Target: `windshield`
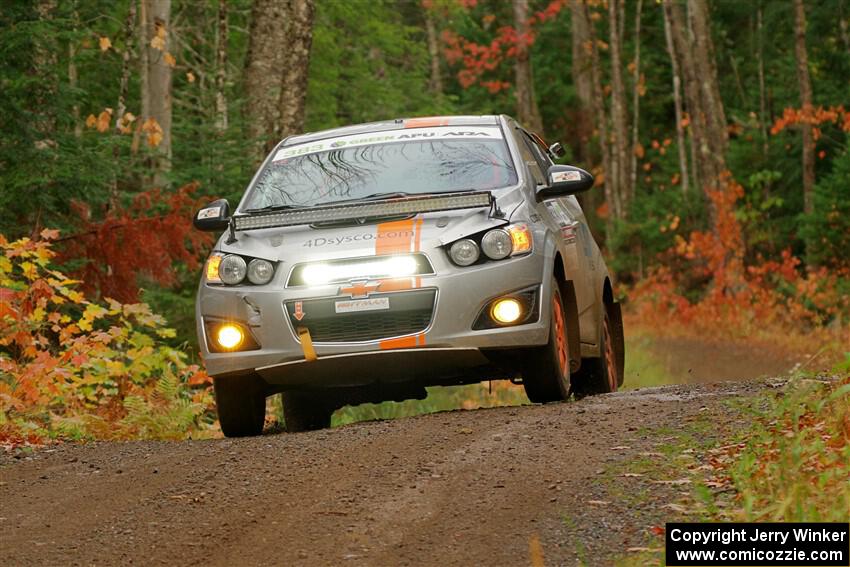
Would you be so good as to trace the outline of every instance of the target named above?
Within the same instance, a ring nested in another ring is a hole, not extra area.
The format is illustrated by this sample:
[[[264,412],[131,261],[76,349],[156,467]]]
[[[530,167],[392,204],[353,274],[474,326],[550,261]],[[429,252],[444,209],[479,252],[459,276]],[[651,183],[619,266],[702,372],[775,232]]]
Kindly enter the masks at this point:
[[[412,133],[404,130],[357,137],[351,136],[281,149],[263,169],[241,208],[247,210],[284,206],[302,207],[353,199],[376,198],[383,194],[416,194],[473,190],[490,190],[516,184],[517,176],[499,129],[483,128],[462,132],[434,128]]]

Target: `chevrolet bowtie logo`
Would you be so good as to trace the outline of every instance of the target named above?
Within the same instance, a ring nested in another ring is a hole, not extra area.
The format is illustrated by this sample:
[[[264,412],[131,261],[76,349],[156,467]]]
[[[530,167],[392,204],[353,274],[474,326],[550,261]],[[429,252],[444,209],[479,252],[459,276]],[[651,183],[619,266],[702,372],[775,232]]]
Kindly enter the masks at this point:
[[[380,283],[355,282],[348,286],[343,286],[339,288],[339,295],[349,295],[353,298],[368,297],[370,293],[378,290],[380,286]]]

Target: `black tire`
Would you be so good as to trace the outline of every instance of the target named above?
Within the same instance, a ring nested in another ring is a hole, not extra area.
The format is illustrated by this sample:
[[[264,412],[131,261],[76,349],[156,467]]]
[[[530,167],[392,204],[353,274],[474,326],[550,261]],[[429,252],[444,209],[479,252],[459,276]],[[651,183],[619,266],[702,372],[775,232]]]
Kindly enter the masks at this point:
[[[600,331],[600,350],[603,356],[591,358],[583,358],[581,368],[572,377],[573,391],[577,398],[593,395],[614,392],[623,383],[624,350],[622,342],[622,323],[619,304],[609,302],[605,307],[603,317],[603,325]]]
[[[227,437],[243,437],[260,435],[263,430],[265,415],[265,386],[261,379],[254,376],[241,376],[238,377],[214,378],[214,387],[218,417],[222,432]]]
[[[566,313],[563,306],[561,287],[557,280],[553,278],[552,283],[553,294],[550,306],[550,322],[549,341],[546,346],[532,351],[522,373],[524,389],[530,401],[534,403],[543,403],[566,400],[570,394],[569,345],[567,334]]]
[[[291,433],[322,429],[330,427],[331,417],[335,408],[326,401],[321,398],[319,394],[293,391],[282,393],[282,405],[286,430]]]

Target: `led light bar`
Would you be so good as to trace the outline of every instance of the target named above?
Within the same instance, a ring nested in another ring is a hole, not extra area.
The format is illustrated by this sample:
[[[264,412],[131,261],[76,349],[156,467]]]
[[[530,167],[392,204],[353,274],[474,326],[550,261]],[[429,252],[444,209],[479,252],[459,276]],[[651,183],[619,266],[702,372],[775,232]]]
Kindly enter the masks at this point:
[[[305,263],[296,265],[293,269],[286,287],[304,285],[322,285],[330,283],[343,282],[359,279],[371,279],[398,278],[423,275],[433,273],[433,269],[427,258],[421,254],[407,255],[377,256]]]
[[[448,193],[440,195],[428,195],[394,198],[378,202],[358,202],[313,207],[275,212],[253,214],[233,217],[235,229],[239,231],[339,221],[354,219],[408,215],[429,212],[484,207],[490,207],[492,202],[492,194],[485,192]]]

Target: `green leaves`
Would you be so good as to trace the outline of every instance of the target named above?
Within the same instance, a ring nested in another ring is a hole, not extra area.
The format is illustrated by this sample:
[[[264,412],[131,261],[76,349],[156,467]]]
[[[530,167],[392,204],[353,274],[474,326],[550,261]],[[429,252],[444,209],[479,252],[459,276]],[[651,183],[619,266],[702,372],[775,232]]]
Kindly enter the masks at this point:
[[[212,400],[207,378],[199,376],[198,367],[186,364],[186,353],[163,344],[163,339],[175,337],[174,330],[164,326],[166,321],[144,304],[124,304],[108,298],[104,303],[90,301],[73,288],[79,283],[51,268],[49,261],[53,254],[49,240],[32,241],[26,237],[10,243],[0,234],[0,323],[0,441],[25,438],[24,432],[35,428],[50,436],[79,436],[99,438],[135,438],[140,437],[179,438],[207,430],[213,421],[210,412]],[[45,235],[55,239],[56,234],[49,232]]]

